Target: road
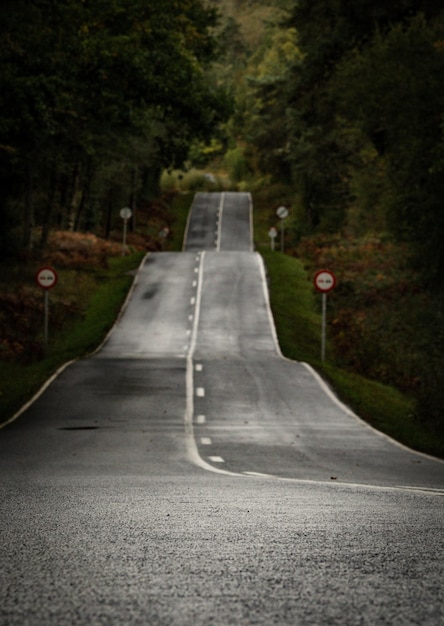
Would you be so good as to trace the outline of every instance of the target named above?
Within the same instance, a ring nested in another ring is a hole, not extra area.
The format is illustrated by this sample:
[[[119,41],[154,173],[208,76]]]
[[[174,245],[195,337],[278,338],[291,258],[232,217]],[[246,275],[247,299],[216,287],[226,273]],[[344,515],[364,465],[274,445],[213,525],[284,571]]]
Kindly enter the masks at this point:
[[[443,624],[443,568],[444,463],[406,449],[373,430],[341,404],[321,379],[307,365],[286,360],[280,353],[269,308],[264,269],[260,257],[253,251],[250,195],[241,193],[207,194],[197,194],[190,216],[183,253],[152,253],[140,269],[124,312],[100,351],[67,367],[17,419],[0,431],[0,625],[229,625],[270,624],[308,625]]]

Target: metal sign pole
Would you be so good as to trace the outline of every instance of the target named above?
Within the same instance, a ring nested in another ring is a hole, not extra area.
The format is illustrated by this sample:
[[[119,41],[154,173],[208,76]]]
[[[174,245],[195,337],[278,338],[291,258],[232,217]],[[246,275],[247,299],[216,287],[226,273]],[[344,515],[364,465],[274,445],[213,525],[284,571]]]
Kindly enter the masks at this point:
[[[281,219],[281,252],[284,253],[284,220],[288,217],[289,213],[288,209],[284,206],[282,206],[278,208],[276,212],[277,216]]]
[[[132,210],[128,207],[126,207],[120,210],[120,217],[122,218],[124,223],[123,232],[122,256],[125,256],[126,249],[127,229],[127,224],[129,219],[131,219],[132,215]]]
[[[49,289],[53,288],[58,283],[58,276],[56,271],[50,267],[42,267],[37,273],[35,278],[37,283],[44,291],[44,344],[47,348],[48,340],[49,314]]]
[[[322,320],[321,343],[321,360],[323,365],[325,361],[326,343],[326,324],[327,302],[327,293],[336,287],[336,278],[332,271],[326,270],[319,270],[314,277],[314,285],[317,290],[322,293]]]
[[[321,360],[323,364],[325,361],[326,339],[326,321],[327,299],[327,294],[323,292],[322,297],[322,328],[321,351]]]
[[[125,256],[126,247],[127,231],[127,224],[128,220],[124,218],[123,235],[122,256]]]
[[[48,339],[49,317],[49,291],[46,289],[44,292],[44,342],[46,348],[48,344]]]

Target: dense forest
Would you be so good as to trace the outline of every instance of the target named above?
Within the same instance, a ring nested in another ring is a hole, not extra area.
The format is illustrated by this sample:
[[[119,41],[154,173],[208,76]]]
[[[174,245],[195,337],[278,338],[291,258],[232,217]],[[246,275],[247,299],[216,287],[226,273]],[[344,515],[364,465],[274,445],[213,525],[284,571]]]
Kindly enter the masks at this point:
[[[197,137],[208,139],[214,127],[226,114],[229,99],[206,78],[205,68],[214,56],[216,47],[211,31],[216,22],[216,11],[203,6],[199,0],[187,0],[161,3],[150,0],[89,1],[85,0],[5,0],[0,7],[0,183],[2,191],[0,219],[0,244],[2,257],[19,248],[44,247],[50,226],[73,229],[108,229],[113,211],[155,191],[161,169],[184,162],[191,141]],[[40,227],[37,241],[33,241],[36,226]]]
[[[236,88],[237,106],[230,130],[242,146],[251,169],[291,185],[300,197],[299,233],[315,231],[330,232],[348,226],[357,233],[373,229],[388,230],[400,241],[407,241],[415,247],[417,267],[423,270],[424,279],[440,289],[444,289],[444,212],[442,205],[444,194],[444,82],[444,10],[438,1],[398,0],[388,3],[377,0],[306,0],[279,2],[212,2],[244,17],[238,23],[231,17],[226,18],[224,35],[231,43],[227,46],[230,68],[241,76]],[[267,25],[258,46],[254,41],[248,52],[248,36],[242,32],[242,25],[251,15],[247,10],[256,4],[259,15],[262,9],[275,5],[275,12],[263,15]]]
[[[231,188],[251,190],[259,205],[264,196],[272,209],[284,203],[290,208],[286,244],[287,253],[301,258],[309,271],[326,263],[340,273],[330,326],[337,364],[394,387],[415,398],[417,418],[434,429],[443,429],[444,370],[444,9],[438,0],[197,0],[97,0],[2,0],[0,16],[0,259],[25,258],[23,251],[44,249],[51,229],[88,231],[108,237],[115,214],[123,206],[136,207],[158,194],[162,171],[228,171]]]

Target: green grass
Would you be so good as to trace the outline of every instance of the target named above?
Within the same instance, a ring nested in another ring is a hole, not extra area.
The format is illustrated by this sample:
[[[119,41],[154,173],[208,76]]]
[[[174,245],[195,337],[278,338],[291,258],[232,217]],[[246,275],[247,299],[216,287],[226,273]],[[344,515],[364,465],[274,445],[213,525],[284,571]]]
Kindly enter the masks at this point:
[[[282,353],[289,358],[306,362],[313,366],[333,388],[340,399],[360,417],[376,428],[411,448],[444,458],[444,441],[435,433],[430,432],[425,426],[414,418],[414,401],[394,388],[365,378],[353,372],[342,369],[334,364],[327,341],[327,357],[325,363],[321,363],[321,328],[320,297],[316,293],[301,261],[283,254],[263,249],[261,251],[267,270],[270,294],[270,300]]]
[[[59,281],[56,289],[63,290],[68,294],[77,287],[78,301],[82,314],[74,315],[72,320],[63,326],[62,330],[54,330],[49,327],[49,338],[48,345],[44,358],[29,364],[4,362],[0,361],[0,423],[5,422],[25,403],[31,398],[51,375],[60,367],[67,362],[83,356],[95,350],[102,341],[114,323],[133,281],[133,276],[130,272],[139,266],[144,253],[137,253],[130,256],[109,259],[109,269],[89,269],[83,271],[59,270]]]

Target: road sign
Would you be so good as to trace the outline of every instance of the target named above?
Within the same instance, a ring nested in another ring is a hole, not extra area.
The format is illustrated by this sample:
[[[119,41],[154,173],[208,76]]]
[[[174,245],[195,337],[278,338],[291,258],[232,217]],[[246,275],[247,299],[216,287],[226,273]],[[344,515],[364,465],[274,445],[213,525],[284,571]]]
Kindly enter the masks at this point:
[[[331,271],[327,270],[319,270],[316,274],[314,278],[314,284],[317,290],[323,293],[326,293],[332,290],[336,285],[336,277]]]
[[[282,219],[284,219],[288,217],[289,213],[288,209],[284,206],[282,206],[278,208],[276,212],[278,217]]]
[[[130,208],[126,207],[120,210],[120,215],[121,217],[124,221],[123,233],[122,254],[124,257],[126,250],[127,228],[127,224],[128,220],[132,217],[132,212]]]
[[[48,343],[49,306],[49,290],[57,284],[58,278],[57,272],[52,267],[43,267],[38,270],[35,278],[37,283],[44,291],[44,341],[46,347]]]
[[[132,216],[132,212],[130,208],[126,207],[124,208],[122,208],[120,212],[120,217],[125,220],[125,221],[130,219]]]
[[[332,271],[326,270],[319,270],[314,277],[314,285],[317,290],[322,293],[322,319],[321,342],[321,356],[322,364],[325,360],[326,338],[326,323],[327,301],[327,293],[334,289],[336,285],[336,278]]]
[[[43,267],[38,270],[36,277],[36,281],[39,286],[43,289],[47,290],[52,288],[57,284],[58,278],[56,271],[50,267]]]

